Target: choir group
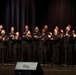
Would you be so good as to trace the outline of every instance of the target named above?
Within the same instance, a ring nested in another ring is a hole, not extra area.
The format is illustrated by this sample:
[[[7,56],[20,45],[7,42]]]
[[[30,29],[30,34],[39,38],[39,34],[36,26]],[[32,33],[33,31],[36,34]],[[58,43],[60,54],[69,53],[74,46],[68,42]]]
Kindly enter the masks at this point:
[[[23,61],[27,62],[25,61],[32,62],[38,62],[42,64],[54,64],[61,65],[59,64],[74,65],[72,64],[76,65],[76,33],[74,29],[69,25],[67,25],[65,31],[62,29],[61,29],[57,26],[56,25],[53,32],[48,31],[48,25],[44,25],[43,29],[42,30],[41,32],[38,27],[35,27],[34,32],[35,33],[31,33],[30,29],[29,31],[29,26],[27,25],[25,25],[24,30],[25,30],[21,36],[19,32],[15,32],[15,31],[14,27],[11,27],[11,30],[9,34],[6,34],[6,31],[4,30],[2,25],[0,25],[0,63],[1,63],[5,64],[3,63],[11,62],[16,63],[18,61]]]

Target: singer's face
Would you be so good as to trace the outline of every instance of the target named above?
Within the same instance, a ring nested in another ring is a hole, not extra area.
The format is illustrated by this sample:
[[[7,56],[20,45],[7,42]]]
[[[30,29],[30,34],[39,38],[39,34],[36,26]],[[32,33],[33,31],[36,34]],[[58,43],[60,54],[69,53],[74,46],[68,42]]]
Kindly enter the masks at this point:
[[[26,24],[25,29],[28,29],[28,26]]]
[[[19,32],[16,32],[16,35],[19,36]]]
[[[54,32],[57,33],[58,33],[57,29],[54,29]]]
[[[1,24],[0,27],[1,30],[3,28]]]
[[[5,31],[3,29],[1,33],[4,34],[5,34]]]
[[[70,31],[70,27],[66,27],[66,30],[69,31]]]
[[[59,30],[59,28],[60,27],[56,26],[55,29]]]
[[[46,30],[42,29],[42,32],[45,33],[45,31]]]
[[[73,34],[75,31],[76,30],[72,30]]]
[[[48,29],[48,26],[46,25],[45,24],[44,29]]]
[[[11,31],[14,31],[14,27],[13,28],[12,26]]]

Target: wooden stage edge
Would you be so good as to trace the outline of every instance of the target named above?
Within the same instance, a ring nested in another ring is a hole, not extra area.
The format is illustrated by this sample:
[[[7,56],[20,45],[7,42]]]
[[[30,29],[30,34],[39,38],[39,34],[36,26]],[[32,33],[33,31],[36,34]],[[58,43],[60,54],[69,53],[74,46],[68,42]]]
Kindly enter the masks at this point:
[[[44,74],[45,75],[76,75],[76,65],[71,66],[71,65],[66,66],[62,65],[56,65],[44,64],[40,64],[41,68],[42,67]],[[16,64],[3,64],[5,65],[0,64],[0,75],[15,75],[15,68]]]

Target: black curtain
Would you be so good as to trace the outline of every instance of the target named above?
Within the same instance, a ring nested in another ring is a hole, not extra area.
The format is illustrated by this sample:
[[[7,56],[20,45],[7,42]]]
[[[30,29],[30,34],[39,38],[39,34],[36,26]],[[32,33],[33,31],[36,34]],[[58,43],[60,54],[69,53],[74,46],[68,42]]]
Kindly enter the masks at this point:
[[[36,19],[38,27],[40,24],[41,26],[39,27],[43,28],[43,27],[46,23],[49,27],[49,31],[53,31],[53,29],[54,29],[57,24],[60,28],[65,30],[65,28],[69,23],[75,30],[76,25],[75,27],[76,23],[76,20],[75,22],[76,18],[76,13],[75,15],[76,11],[76,5],[75,0],[44,0],[46,1],[42,0],[36,0],[37,7],[36,12],[37,10],[37,17],[36,15],[37,19]]]
[[[38,26],[40,29],[41,30],[46,23],[49,27],[49,31],[53,31],[54,28],[57,24],[60,28],[65,29],[65,28],[69,23],[75,30],[76,26],[76,5],[75,0],[0,0],[0,11],[1,9],[0,16],[0,24],[2,24],[7,33],[10,31],[10,27],[13,26],[15,27],[15,31],[19,31],[21,35],[24,30],[24,26],[27,24],[29,25],[29,29],[33,32],[35,26]]]
[[[3,18],[4,22],[3,20],[3,25],[7,32],[8,34],[10,30],[11,25],[12,26],[16,27],[15,28],[15,31],[19,31],[21,35],[24,30],[24,26],[27,25],[29,25],[29,28],[32,32],[35,26],[35,5],[34,0],[5,0],[4,3],[4,12],[3,16],[4,14]]]

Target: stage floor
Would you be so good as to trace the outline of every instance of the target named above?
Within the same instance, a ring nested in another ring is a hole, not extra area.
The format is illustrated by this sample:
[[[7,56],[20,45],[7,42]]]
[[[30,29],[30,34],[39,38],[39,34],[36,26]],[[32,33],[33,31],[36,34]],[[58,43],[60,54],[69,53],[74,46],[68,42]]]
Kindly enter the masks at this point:
[[[68,66],[58,65],[52,66],[47,64],[45,65],[41,65],[42,68],[44,72],[44,75],[76,75],[76,66],[75,65],[73,66]],[[15,75],[15,66],[17,65],[13,64],[3,64],[5,65],[0,64],[0,75]]]

